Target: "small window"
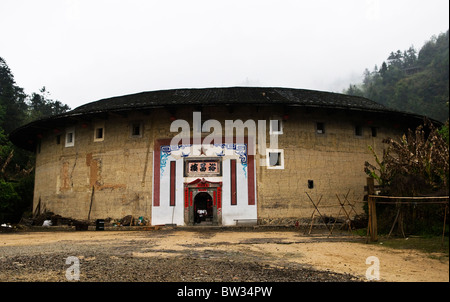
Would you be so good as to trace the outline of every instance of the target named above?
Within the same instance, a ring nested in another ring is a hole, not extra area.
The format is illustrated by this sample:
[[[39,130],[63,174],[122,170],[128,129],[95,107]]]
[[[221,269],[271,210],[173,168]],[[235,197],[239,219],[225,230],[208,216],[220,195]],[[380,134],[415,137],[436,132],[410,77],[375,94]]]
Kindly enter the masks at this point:
[[[270,120],[270,134],[283,134],[283,127],[282,120],[280,119],[273,119],[275,120]]]
[[[371,133],[372,137],[377,137],[377,128],[375,127],[371,127]]]
[[[316,125],[316,133],[319,134],[325,134],[325,124],[322,122],[317,122]]]
[[[103,141],[104,139],[104,128],[102,127],[97,127],[96,129],[95,127],[94,137],[94,141]]]
[[[58,146],[61,142],[61,135],[57,135],[56,138],[56,143]]]
[[[94,124],[94,138],[93,136],[94,142],[99,142],[104,140],[105,132],[104,122],[103,121],[99,121]]]
[[[74,145],[75,137],[75,133],[73,128],[71,129],[66,130],[65,141],[65,147],[73,147]]]
[[[266,151],[266,155],[267,165],[268,169],[284,169],[284,151],[281,149],[267,149]]]
[[[73,144],[73,134],[74,133],[70,132],[66,134],[66,142],[67,146],[69,144]]]
[[[363,130],[361,126],[355,126],[354,131],[355,129],[355,136],[361,137],[362,135],[363,137]]]
[[[130,125],[131,130],[131,137],[142,137],[143,127],[141,122],[135,122]]]

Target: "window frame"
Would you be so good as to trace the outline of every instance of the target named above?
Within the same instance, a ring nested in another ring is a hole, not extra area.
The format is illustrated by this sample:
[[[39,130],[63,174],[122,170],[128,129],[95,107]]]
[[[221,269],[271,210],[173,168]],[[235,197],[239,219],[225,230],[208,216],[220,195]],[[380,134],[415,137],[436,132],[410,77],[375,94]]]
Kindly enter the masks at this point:
[[[141,121],[132,121],[134,122],[130,122],[130,137],[133,138],[142,138],[143,136],[143,122]],[[134,134],[135,126],[139,125],[139,134]]]
[[[354,125],[354,136],[358,138],[362,138],[364,135],[364,130],[362,126],[360,125]]]
[[[326,123],[324,122],[315,122],[315,133],[318,135],[325,135],[326,133]],[[323,131],[319,133],[319,124],[322,125],[321,129],[320,131]]]
[[[67,128],[65,132],[65,147],[74,147],[75,143],[75,128],[73,127],[69,128]],[[71,141],[68,141],[69,135],[71,135]]]
[[[284,169],[285,164],[284,155],[284,150],[282,149],[266,149],[266,165],[267,169]],[[270,162],[270,154],[273,153],[278,153],[279,155],[279,165],[271,165]]]
[[[105,135],[105,130],[104,123],[97,123],[99,124],[95,124],[94,131],[94,142],[99,142],[104,141]],[[100,137],[97,136],[99,128],[102,132],[102,136]]]

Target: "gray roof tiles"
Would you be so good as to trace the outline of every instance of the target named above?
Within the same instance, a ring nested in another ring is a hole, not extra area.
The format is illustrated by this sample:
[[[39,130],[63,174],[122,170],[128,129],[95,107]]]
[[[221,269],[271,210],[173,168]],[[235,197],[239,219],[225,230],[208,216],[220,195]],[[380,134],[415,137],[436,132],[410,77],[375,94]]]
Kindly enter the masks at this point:
[[[284,88],[258,87],[231,87],[227,88],[179,89],[144,92],[128,95],[109,98],[86,104],[66,113],[66,114],[85,113],[116,110],[130,110],[140,108],[179,105],[214,105],[237,104],[257,104],[261,105],[270,104],[277,104],[341,108],[346,109],[379,110],[388,110],[387,108],[377,103],[365,98],[335,93],[317,91],[300,89]]]
[[[135,110],[142,110],[161,107],[173,107],[186,105],[203,106],[242,105],[274,105],[326,108],[370,112],[379,114],[405,118],[413,121],[423,120],[424,116],[393,110],[366,98],[335,93],[301,89],[270,87],[229,87],[227,88],[201,88],[179,89],[152,91],[108,98],[85,104],[65,113],[44,118],[31,122],[14,130],[9,136],[13,143],[25,149],[34,150],[37,141],[36,137],[45,129],[51,129],[63,127],[68,119],[83,119],[91,115],[113,112],[121,112]]]

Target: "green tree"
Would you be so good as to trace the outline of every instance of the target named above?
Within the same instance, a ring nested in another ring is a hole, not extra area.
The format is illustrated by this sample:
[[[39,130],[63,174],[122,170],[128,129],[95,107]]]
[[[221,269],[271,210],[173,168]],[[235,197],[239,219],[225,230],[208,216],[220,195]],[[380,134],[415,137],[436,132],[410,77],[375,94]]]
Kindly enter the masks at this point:
[[[32,93],[28,101],[28,120],[34,120],[47,117],[53,115],[63,113],[71,109],[70,107],[64,104],[57,100],[53,100],[49,98],[50,94],[46,89],[45,86],[40,89],[40,93]]]
[[[366,69],[363,74],[363,80],[360,85],[350,84],[348,89],[344,93],[363,96],[394,109],[425,115],[442,122],[448,120],[449,116],[447,104],[449,100],[449,31],[433,37],[423,45],[419,52],[412,46],[403,52],[399,50],[390,53],[386,61],[381,64],[379,71],[376,65],[372,71]]]
[[[60,102],[49,98],[49,94],[45,87],[41,88],[40,93],[33,93],[30,97],[25,94],[23,88],[18,87],[15,82],[13,74],[3,58],[0,57],[0,223],[7,222],[14,223],[19,221],[23,212],[31,209],[34,185],[34,154],[16,147],[8,139],[7,134],[11,131],[25,123],[35,119],[46,117],[55,114],[63,113],[71,108],[65,105]]]
[[[0,57],[0,127],[7,133],[8,133],[22,124],[26,117],[26,112],[27,106],[25,101],[26,95],[22,89],[16,85],[13,75],[10,70],[4,59]]]

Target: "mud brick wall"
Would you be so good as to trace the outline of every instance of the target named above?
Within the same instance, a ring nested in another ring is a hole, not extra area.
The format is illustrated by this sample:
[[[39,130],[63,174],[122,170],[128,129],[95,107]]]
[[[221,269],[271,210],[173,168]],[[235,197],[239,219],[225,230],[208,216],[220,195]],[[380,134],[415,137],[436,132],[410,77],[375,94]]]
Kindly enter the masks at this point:
[[[90,218],[121,218],[127,215],[142,216],[151,216],[152,168],[153,158],[151,122],[146,123],[141,137],[131,137],[131,122],[144,119],[145,115],[139,114],[132,114],[123,117],[119,116],[110,116],[105,120],[99,120],[104,126],[104,140],[94,142],[94,130],[97,124],[96,120],[79,122],[74,125],[75,133],[75,143],[73,147],[65,147],[64,128],[61,133],[49,133],[41,140],[41,150],[36,157],[36,177],[34,197],[35,207],[41,199],[41,207],[64,216],[79,219],[87,219],[91,207]],[[56,135],[61,135],[60,144],[56,143]]]
[[[153,177],[153,159],[154,142],[158,139],[171,138],[178,133],[170,133],[170,125],[174,117],[188,121],[192,127],[192,113],[196,107],[180,107],[169,111],[165,108],[119,114],[106,114],[95,118],[72,120],[70,124],[46,131],[40,143],[40,150],[36,155],[36,176],[34,200],[34,209],[41,201],[41,209],[45,209],[66,217],[86,220],[91,206],[90,219],[111,217],[117,219],[127,215],[151,217]],[[367,145],[373,146],[379,156],[383,151],[382,138],[397,137],[402,133],[402,127],[395,128],[392,121],[362,113],[334,110],[289,108],[287,116],[285,107],[268,106],[254,107],[244,105],[232,108],[214,107],[202,107],[202,120],[213,119],[220,121],[225,133],[224,120],[267,120],[266,147],[270,147],[269,120],[279,116],[283,120],[283,134],[278,135],[278,148],[284,150],[284,169],[270,169],[261,164],[266,162],[265,154],[256,153],[255,160],[258,220],[264,223],[271,221],[294,221],[301,218],[309,218],[314,208],[305,192],[316,202],[322,197],[319,208],[322,214],[337,216],[339,206],[336,194],[342,195],[350,192],[350,199],[362,199],[366,176],[363,170],[365,160],[374,163],[374,159]],[[75,130],[75,142],[73,147],[65,147],[65,130],[71,127]],[[141,135],[137,137],[131,136],[131,126],[134,121],[142,124]],[[104,126],[104,140],[94,141],[95,127]],[[325,134],[316,134],[316,122],[325,122]],[[355,136],[354,125],[362,126],[363,136]],[[370,127],[377,127],[377,137],[372,137]],[[314,188],[308,189],[308,180],[313,180]],[[362,206],[358,203],[358,211],[362,212]],[[56,143],[60,134],[60,144]]]
[[[310,218],[315,208],[306,193],[309,194],[314,203],[320,202],[318,207],[322,215],[332,216],[336,217],[341,209],[336,194],[344,201],[343,195],[347,195],[351,203],[355,200],[362,201],[366,179],[364,171],[364,162],[368,161],[374,164],[374,158],[368,148],[369,145],[373,147],[378,155],[382,156],[384,146],[382,142],[382,138],[399,136],[401,132],[388,124],[377,120],[376,125],[364,118],[343,113],[333,113],[325,114],[321,112],[295,112],[290,114],[289,119],[284,122],[284,133],[279,138],[279,145],[284,151],[285,162],[283,170],[270,170],[257,165],[258,193],[258,206],[259,220],[263,223],[281,219],[292,221],[301,218]],[[315,128],[316,122],[325,122],[325,134],[315,134]],[[355,136],[354,125],[361,125],[363,130],[362,137]],[[377,137],[372,137],[371,126],[377,126]],[[362,213],[362,204],[358,203],[356,207],[358,213]],[[308,188],[308,180],[313,180],[313,189]],[[345,212],[340,212],[342,218]],[[351,209],[346,207],[347,212]]]

